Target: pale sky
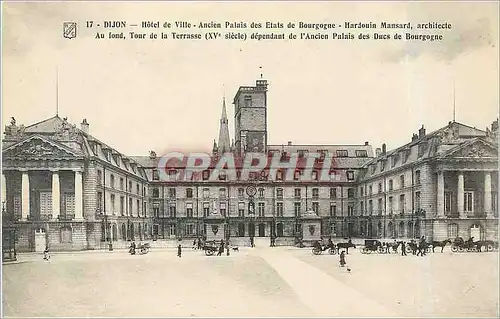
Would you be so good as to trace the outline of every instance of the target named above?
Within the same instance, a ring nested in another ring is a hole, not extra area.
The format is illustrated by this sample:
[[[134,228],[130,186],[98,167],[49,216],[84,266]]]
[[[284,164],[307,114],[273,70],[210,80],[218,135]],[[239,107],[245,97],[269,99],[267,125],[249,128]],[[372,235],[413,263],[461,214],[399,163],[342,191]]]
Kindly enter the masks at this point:
[[[290,141],[306,144],[361,144],[367,141],[375,148],[386,142],[389,150],[410,141],[412,135],[423,123],[429,132],[447,124],[453,113],[453,85],[455,81],[456,121],[483,129],[498,117],[499,85],[498,52],[498,3],[391,3],[334,2],[226,3],[195,2],[187,3],[98,3],[69,2],[65,3],[3,3],[3,82],[3,124],[7,125],[13,115],[19,124],[28,125],[56,115],[56,70],[59,69],[59,115],[78,125],[84,117],[88,119],[91,134],[127,155],[147,155],[149,150],[160,152],[169,149],[211,149],[213,140],[218,138],[223,92],[227,96],[231,138],[234,138],[232,99],[239,85],[254,85],[260,74],[259,66],[263,67],[264,78],[269,81],[268,104],[268,144],[281,144]],[[212,21],[252,21],[354,22],[450,22],[453,30],[443,33],[445,41],[426,43],[421,42],[323,40],[319,41],[206,41],[94,40],[96,31],[83,28],[86,21],[126,20],[130,23],[152,20],[166,21],[187,20],[191,22]],[[62,24],[66,21],[78,21],[78,37],[70,40],[62,37]]]

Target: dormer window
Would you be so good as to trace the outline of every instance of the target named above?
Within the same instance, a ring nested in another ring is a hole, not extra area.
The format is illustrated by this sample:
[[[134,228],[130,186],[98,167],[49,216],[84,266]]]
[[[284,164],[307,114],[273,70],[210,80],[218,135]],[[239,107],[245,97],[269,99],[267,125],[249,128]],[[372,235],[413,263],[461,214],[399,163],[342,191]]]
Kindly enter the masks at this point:
[[[357,150],[355,151],[356,157],[368,157],[367,152],[366,150]]]
[[[371,174],[374,174],[376,170],[376,166],[374,165],[370,165],[370,170]]]
[[[319,156],[318,160],[320,161],[324,161],[325,157],[326,157],[327,151],[325,150],[317,150],[317,152],[319,155]]]
[[[397,158],[395,155],[391,157],[391,168],[395,167],[396,166]]]
[[[348,151],[346,150],[338,150],[336,151],[337,157],[348,157]]]
[[[308,155],[308,151],[306,150],[298,150],[298,157],[301,158]]]
[[[284,151],[283,151],[281,155],[281,161],[286,161],[288,158],[288,152]]]

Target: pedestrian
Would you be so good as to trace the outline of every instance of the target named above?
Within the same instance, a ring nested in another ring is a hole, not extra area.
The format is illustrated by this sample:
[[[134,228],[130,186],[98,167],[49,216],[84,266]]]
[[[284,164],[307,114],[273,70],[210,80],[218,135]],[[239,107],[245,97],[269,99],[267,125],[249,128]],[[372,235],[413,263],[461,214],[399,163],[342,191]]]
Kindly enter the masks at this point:
[[[177,255],[180,259],[181,258],[182,252],[182,247],[181,243],[179,243],[177,249]]]
[[[192,249],[195,250],[197,249],[197,239],[194,239],[193,244],[193,245]]]
[[[43,259],[49,261],[50,257],[49,253],[49,249],[47,245],[43,253]]]
[[[342,251],[340,255],[340,261],[339,259],[340,267],[344,267],[346,264],[345,255],[345,251]]]
[[[254,237],[252,235],[250,238],[250,244],[252,248],[255,247],[254,241]]]
[[[221,240],[219,248],[217,255],[217,256],[221,256],[224,251],[224,244],[223,240]]]
[[[402,256],[406,256],[407,255],[406,252],[406,244],[404,240],[401,244]]]

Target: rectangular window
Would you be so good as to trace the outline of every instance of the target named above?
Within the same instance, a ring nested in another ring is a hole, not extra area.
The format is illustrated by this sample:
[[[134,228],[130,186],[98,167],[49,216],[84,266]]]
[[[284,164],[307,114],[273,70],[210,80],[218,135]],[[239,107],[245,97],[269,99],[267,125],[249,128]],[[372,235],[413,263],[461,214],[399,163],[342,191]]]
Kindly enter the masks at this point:
[[[276,195],[277,199],[282,200],[283,200],[283,190],[282,188],[278,188],[277,190],[276,188]]]
[[[354,191],[356,189],[352,188],[348,188],[347,192],[348,198],[352,199],[353,197],[354,199],[354,194],[355,196]]]
[[[176,197],[176,189],[174,188],[169,188],[169,198],[171,199],[175,199]]]
[[[239,188],[238,191],[238,196],[239,198],[243,198],[244,196],[244,190],[243,188]]]
[[[314,199],[318,199],[319,195],[319,189],[317,188],[313,188],[312,191],[312,196]]]
[[[186,198],[193,198],[193,189],[191,188],[187,188],[186,191]]]
[[[210,175],[210,171],[208,170],[204,170],[202,173],[202,178],[204,181],[208,180]]]
[[[456,224],[450,224],[448,225],[447,234],[448,238],[456,238],[458,235],[458,225]]]
[[[137,216],[140,216],[140,200],[136,200],[136,208]]]
[[[110,187],[114,189],[115,187],[115,178],[113,174],[111,174],[110,177]]]
[[[464,193],[464,211],[467,212],[474,212],[474,202],[473,204],[474,197],[474,193],[471,191]]]
[[[97,183],[98,185],[102,185],[102,172],[103,171],[99,170],[97,172]]]
[[[399,210],[401,214],[404,214],[406,209],[406,205],[405,196],[403,193],[401,196],[400,194],[399,205]]]
[[[301,189],[299,188],[295,188],[294,193],[295,198],[300,198],[301,196]]]
[[[354,171],[347,171],[347,180],[349,181],[353,181],[354,179]]]
[[[248,95],[247,94],[244,98],[244,103],[245,107],[252,107],[252,96]]]
[[[282,202],[278,202],[276,208],[277,215],[278,217],[282,217],[283,215],[283,204]]]
[[[191,203],[186,203],[186,215],[188,218],[192,218],[193,216],[193,204]]]
[[[300,217],[301,213],[301,203],[299,202],[295,202],[294,205],[294,211],[295,217]]]
[[[372,200],[369,200],[368,204],[369,204],[368,208],[369,210],[369,214],[372,215],[373,213],[373,204]]]
[[[224,188],[220,188],[219,191],[219,197],[223,199],[226,198],[226,189]]]
[[[173,218],[174,217],[176,217],[176,206],[174,205],[170,205],[169,208],[169,216]]]
[[[388,183],[389,183],[388,187],[390,192],[391,191],[393,190],[393,181],[391,178]]]
[[[330,216],[336,216],[336,204],[335,202],[331,202],[330,205]]]
[[[312,210],[316,213],[320,212],[319,211],[319,202],[312,202]]]
[[[400,178],[400,187],[402,190],[405,186],[405,179],[404,175],[401,175]]]
[[[351,204],[349,204],[348,207],[348,216],[353,216],[354,214],[354,206]]]
[[[299,180],[300,178],[301,172],[300,170],[296,170],[294,173],[294,180]]]
[[[153,203],[153,216],[155,217],[159,217],[160,213],[159,215],[159,203]]]
[[[360,196],[364,196],[364,188],[362,185],[360,188]]]
[[[120,213],[123,217],[125,208],[124,205],[125,205],[124,202],[124,198],[122,195],[120,198]]]
[[[452,193],[450,192],[445,192],[445,203],[444,208],[445,206],[445,211],[446,213],[450,213],[451,212],[452,202]]]
[[[220,213],[222,216],[226,216],[226,203],[224,202],[222,203],[220,203]]]
[[[204,202],[203,205],[203,213],[204,217],[208,217],[210,213],[210,207],[208,202]]]
[[[204,188],[203,191],[203,198],[209,198],[209,193],[210,193],[208,188]]]
[[[195,229],[193,224],[186,224],[186,230],[185,228],[186,235],[191,236],[189,235],[194,235],[194,229]]]
[[[153,169],[152,174],[152,179],[155,181],[159,180],[159,173],[157,169]]]
[[[391,195],[388,200],[388,210],[389,214],[393,214],[394,213],[393,198]],[[379,199],[379,210],[382,210],[382,199]]]
[[[111,213],[114,214],[115,214],[115,195],[113,194],[110,195],[111,209]]]
[[[364,215],[364,202],[360,202],[360,215]]]
[[[420,185],[421,183],[421,176],[420,171],[417,170],[415,173],[415,181],[416,185]]]
[[[264,188],[260,188],[259,191],[259,198],[264,198]]]
[[[258,203],[258,213],[259,217],[264,217],[265,211],[265,204],[263,203]]]
[[[136,192],[139,196],[140,194],[140,188],[139,184],[136,184]]]
[[[120,178],[120,190],[122,190],[123,192],[124,188],[124,179],[122,178]]]
[[[134,215],[132,214],[133,210],[133,203],[132,198],[129,198],[129,206],[127,214],[130,216]]]
[[[421,191],[420,193],[419,191],[415,193],[415,206],[417,211],[420,210],[421,206]]]
[[[330,199],[336,199],[337,197],[337,189],[335,188],[330,188]]]
[[[103,208],[103,205],[102,192],[97,192],[97,210],[98,212],[102,212]]]
[[[369,195],[372,195],[373,193],[373,188],[371,184],[369,187]]]
[[[239,202],[238,205],[238,217],[244,217],[245,209],[245,203],[243,202]]]

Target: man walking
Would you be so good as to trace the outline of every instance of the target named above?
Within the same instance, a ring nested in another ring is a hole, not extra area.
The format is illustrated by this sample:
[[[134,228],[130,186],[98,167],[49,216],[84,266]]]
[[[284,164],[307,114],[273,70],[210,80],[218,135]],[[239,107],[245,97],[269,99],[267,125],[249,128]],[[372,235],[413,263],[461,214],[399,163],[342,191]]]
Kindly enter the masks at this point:
[[[406,252],[406,244],[404,240],[401,244],[402,254],[402,256],[406,256],[407,255]]]
[[[180,259],[181,258],[182,250],[182,246],[180,242],[179,243],[177,249],[177,255]]]

